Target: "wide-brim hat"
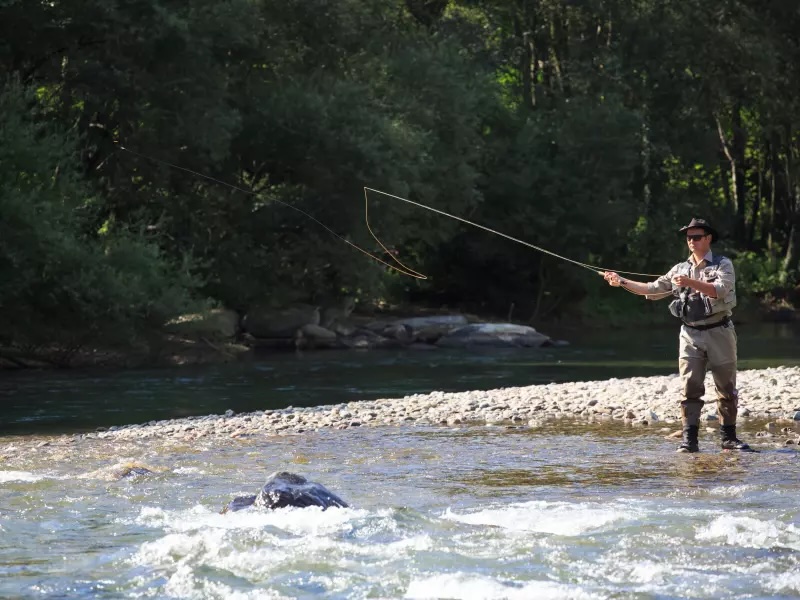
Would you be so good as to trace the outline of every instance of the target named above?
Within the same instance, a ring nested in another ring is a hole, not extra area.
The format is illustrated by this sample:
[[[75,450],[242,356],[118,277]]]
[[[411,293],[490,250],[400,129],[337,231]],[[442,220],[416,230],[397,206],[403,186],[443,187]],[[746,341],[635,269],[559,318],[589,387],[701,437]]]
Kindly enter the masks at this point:
[[[687,230],[694,228],[700,228],[704,229],[707,233],[711,234],[711,241],[713,242],[717,240],[719,236],[717,231],[704,219],[693,218],[689,224],[683,227],[679,230],[679,234],[683,234],[687,232]]]

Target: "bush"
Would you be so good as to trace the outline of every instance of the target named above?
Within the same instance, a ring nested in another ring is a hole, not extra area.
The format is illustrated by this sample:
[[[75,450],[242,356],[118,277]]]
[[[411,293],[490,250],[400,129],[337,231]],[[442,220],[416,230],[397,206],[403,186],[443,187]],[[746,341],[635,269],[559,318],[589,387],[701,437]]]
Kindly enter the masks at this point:
[[[80,176],[74,139],[48,122],[31,91],[13,82],[5,85],[0,93],[0,344],[7,346],[56,349],[75,349],[85,345],[132,344],[137,338],[161,327],[165,320],[183,311],[197,308],[191,293],[198,284],[191,274],[188,264],[173,265],[164,258],[158,248],[133,232],[106,228],[102,234],[91,232],[95,200],[88,185]]]
[[[734,259],[737,275],[737,290],[744,294],[751,294],[760,296],[797,283],[798,279],[797,273],[792,272],[786,273],[782,267],[782,259],[770,253],[742,252]]]

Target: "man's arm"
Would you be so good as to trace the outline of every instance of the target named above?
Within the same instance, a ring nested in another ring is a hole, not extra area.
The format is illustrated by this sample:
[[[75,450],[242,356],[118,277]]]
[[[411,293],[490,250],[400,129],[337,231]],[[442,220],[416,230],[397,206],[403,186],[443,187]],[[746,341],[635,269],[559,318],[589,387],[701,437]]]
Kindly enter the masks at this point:
[[[635,281],[629,279],[621,278],[616,272],[604,272],[603,275],[605,280],[613,287],[623,287],[632,291],[638,294],[645,295],[649,293],[648,283],[646,283]]]
[[[636,294],[642,295],[649,300],[659,300],[668,296],[673,289],[673,280],[678,270],[679,265],[675,265],[664,275],[652,282],[646,283],[632,280],[620,277],[617,273],[611,272],[605,272],[604,277],[609,284],[616,287],[623,287]]]
[[[711,298],[717,298],[717,288],[713,283],[705,282],[685,276],[676,276],[674,280],[676,285],[680,287],[689,287]]]

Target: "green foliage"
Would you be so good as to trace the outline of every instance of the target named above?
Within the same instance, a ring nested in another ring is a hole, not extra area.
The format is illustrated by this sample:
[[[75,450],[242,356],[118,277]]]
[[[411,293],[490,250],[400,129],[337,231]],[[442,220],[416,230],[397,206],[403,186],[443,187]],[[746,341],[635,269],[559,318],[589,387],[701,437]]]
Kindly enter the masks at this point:
[[[494,154],[483,188],[485,200],[474,214],[474,221],[582,263],[594,257],[611,255],[635,224],[635,206],[631,191],[632,173],[637,161],[639,120],[636,114],[610,99],[599,106],[576,101],[558,109],[514,118],[504,126],[517,131],[510,140],[506,131],[498,130]],[[430,270],[436,274],[433,285],[446,285],[465,301],[476,302],[485,310],[503,313],[512,301],[521,309],[518,313],[528,318],[540,318],[551,312],[567,310],[584,295],[586,280],[592,274],[553,258],[481,233],[470,230],[456,238],[450,248],[429,257]],[[473,279],[489,282],[488,286],[472,286]]]
[[[0,96],[0,343],[21,346],[45,346],[49,348],[76,348],[88,343],[130,343],[136,335],[160,327],[166,319],[193,306],[189,293],[196,284],[185,267],[177,268],[164,258],[157,247],[124,230],[112,231],[101,237],[85,233],[97,201],[75,171],[75,141],[42,118],[34,96],[18,84],[5,84]]]
[[[752,252],[743,252],[736,255],[735,262],[737,273],[737,289],[741,290],[741,293],[756,296],[762,296],[780,288],[790,288],[800,283],[800,278],[797,272],[786,272],[783,268],[783,261],[777,256],[768,254]]]
[[[711,218],[725,236],[719,251],[739,257],[742,287],[760,292],[795,281],[800,267],[800,111],[796,91],[800,82],[800,16],[791,2],[608,1],[406,0],[197,0],[190,3],[67,1],[46,3],[0,2],[0,74],[21,79],[35,95],[4,94],[2,146],[2,269],[15,279],[0,283],[2,304],[28,313],[44,331],[84,332],[86,338],[144,331],[186,304],[192,289],[238,311],[255,304],[285,305],[356,293],[367,299],[442,303],[504,316],[513,302],[515,318],[527,321],[592,312],[628,315],[628,301],[608,300],[589,271],[417,207],[371,194],[369,223],[401,260],[433,277],[423,283],[392,273],[335,237],[327,228],[368,250],[383,253],[364,226],[363,186],[377,188],[465,218],[576,260],[624,270],[662,272],[686,253],[673,234],[694,215]],[[6,317],[5,336],[21,334],[20,319]],[[238,186],[240,192],[171,164]],[[120,151],[117,141],[140,154]]]

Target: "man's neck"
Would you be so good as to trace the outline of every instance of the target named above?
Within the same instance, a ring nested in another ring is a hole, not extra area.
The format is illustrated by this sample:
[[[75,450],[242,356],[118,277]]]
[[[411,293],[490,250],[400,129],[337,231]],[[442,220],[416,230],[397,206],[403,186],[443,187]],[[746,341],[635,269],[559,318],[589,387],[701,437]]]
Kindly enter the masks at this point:
[[[700,255],[696,253],[692,253],[692,255],[694,259],[694,264],[698,264],[703,261],[707,253],[707,252]]]

